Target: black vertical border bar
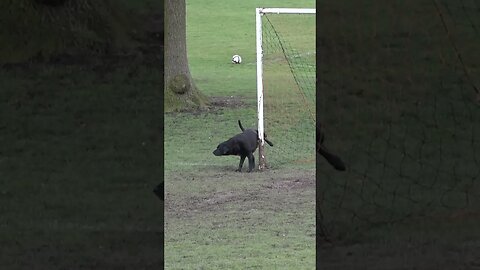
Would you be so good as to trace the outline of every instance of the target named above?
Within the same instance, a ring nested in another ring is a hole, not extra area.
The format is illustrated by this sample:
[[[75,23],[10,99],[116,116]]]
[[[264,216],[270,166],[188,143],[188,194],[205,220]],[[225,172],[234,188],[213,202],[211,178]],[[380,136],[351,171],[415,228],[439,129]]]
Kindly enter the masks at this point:
[[[320,239],[321,230],[320,199],[320,185],[318,161],[318,155],[316,155],[315,186],[315,192],[316,202],[315,206],[316,234],[316,269],[321,269],[321,265],[320,250],[321,246]],[[316,119],[316,123],[317,127],[320,122],[319,112],[320,114],[319,103],[320,98],[319,91],[320,93],[319,80],[319,68],[321,52],[319,50],[319,37],[321,33],[319,33],[319,26],[320,20],[318,15],[316,14],[315,18],[316,24],[316,29],[315,27],[316,34],[315,38],[316,54],[316,80],[315,84],[316,94],[316,111],[315,115]],[[321,0],[316,0],[316,8],[321,7]],[[316,139],[319,138],[320,134],[318,134],[318,128],[316,128]]]
[[[161,264],[159,269],[164,269],[165,262],[164,241],[165,238],[164,235],[165,230],[164,225],[164,207],[165,203],[164,196],[165,189],[164,180],[164,112],[164,84],[165,80],[162,79],[160,84],[159,89],[162,93],[160,102],[161,114],[159,118],[159,124],[161,132],[159,133],[160,139],[161,147],[159,163],[161,175],[158,176],[159,180],[159,184],[153,188],[153,193],[159,198],[160,202],[160,221],[161,227],[159,228],[160,234],[160,254]],[[163,78],[165,73],[164,70],[165,65],[164,64],[165,59],[164,55],[165,21],[165,4],[164,0],[160,0],[160,9],[161,7],[160,13],[163,17],[159,20],[162,24],[160,28],[161,33],[160,42],[161,42],[160,47],[159,56],[163,61],[160,67],[160,73],[159,75]]]
[[[160,248],[161,264],[159,269],[165,269],[165,253],[164,248],[165,230],[164,226],[165,222],[164,215],[165,211],[164,210],[165,203],[164,198],[164,138],[164,96],[165,82],[164,78],[161,82],[159,91],[162,91],[163,94],[161,95],[162,99],[160,102],[161,111],[162,113],[159,120],[161,127],[160,137],[161,149],[161,153],[158,154],[161,155],[160,163],[161,169],[161,175],[159,176],[160,180],[160,184],[156,187],[156,191],[157,195],[160,195],[161,204],[160,209],[161,213],[160,217],[161,221],[160,236]],[[160,40],[162,42],[161,46],[160,57],[165,61],[164,53],[165,37],[165,0],[160,0],[161,4],[160,6],[161,10],[160,14],[162,14],[164,18],[161,18],[162,25],[161,30],[162,36]],[[163,64],[160,69],[160,75],[163,79],[165,74],[164,69],[165,65]]]

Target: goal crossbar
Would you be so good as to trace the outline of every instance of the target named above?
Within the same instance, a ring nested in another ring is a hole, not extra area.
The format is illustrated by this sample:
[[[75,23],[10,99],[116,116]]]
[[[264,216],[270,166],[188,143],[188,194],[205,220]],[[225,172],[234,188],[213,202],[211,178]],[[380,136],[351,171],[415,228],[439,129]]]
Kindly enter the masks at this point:
[[[316,14],[316,9],[306,8],[259,8],[258,7],[257,12],[259,12],[262,14]]]
[[[262,27],[262,15],[267,14],[316,14],[316,9],[308,8],[256,8],[256,57],[257,91],[257,100],[258,134],[260,142],[259,143],[259,170],[262,170],[266,168],[266,164],[264,150],[265,141],[264,136],[264,103],[263,101],[264,97],[263,74],[263,66]]]

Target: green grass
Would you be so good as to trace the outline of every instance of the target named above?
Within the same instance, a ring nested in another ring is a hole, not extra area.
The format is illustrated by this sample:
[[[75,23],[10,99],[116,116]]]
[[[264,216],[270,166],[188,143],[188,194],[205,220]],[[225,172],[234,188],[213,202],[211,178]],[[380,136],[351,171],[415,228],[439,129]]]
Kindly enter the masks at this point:
[[[272,148],[267,146],[267,161],[272,168],[266,172],[240,173],[234,172],[240,159],[234,156],[216,157],[211,153],[219,143],[240,132],[237,122],[239,118],[245,127],[256,127],[255,8],[259,6],[284,7],[314,7],[313,1],[246,1],[225,3],[216,1],[187,1],[187,38],[189,62],[194,81],[202,92],[228,104],[220,107],[212,106],[209,111],[165,114],[165,177],[166,181],[165,230],[165,264],[168,269],[313,269],[315,265],[315,221],[314,160],[292,163],[282,155],[274,155],[276,148],[294,153],[296,145],[283,134],[271,129],[269,137],[276,145]],[[234,65],[229,61],[234,54],[242,55],[242,65]],[[308,157],[310,153],[299,151],[298,159]],[[288,115],[284,112],[279,117]]]
[[[255,68],[256,59],[255,44],[255,7],[300,7],[313,8],[316,4],[312,1],[244,1],[234,4],[226,2],[222,4],[212,0],[201,1],[201,7],[197,2],[187,1],[187,38],[189,59],[192,74],[198,86],[205,94],[218,96],[218,92],[230,95],[241,93],[246,96],[256,97]],[[235,53],[242,56],[242,65],[231,65],[230,59]],[[215,8],[219,10],[212,13]],[[210,76],[214,73],[215,77]]]
[[[194,174],[187,172],[174,175],[167,175],[166,216],[166,269],[244,269],[249,267],[270,269],[300,266],[307,269],[314,268],[314,231],[315,225],[313,213],[314,205],[314,190],[313,171],[297,170],[280,170],[263,173],[238,174],[228,167],[205,168],[205,166]]]

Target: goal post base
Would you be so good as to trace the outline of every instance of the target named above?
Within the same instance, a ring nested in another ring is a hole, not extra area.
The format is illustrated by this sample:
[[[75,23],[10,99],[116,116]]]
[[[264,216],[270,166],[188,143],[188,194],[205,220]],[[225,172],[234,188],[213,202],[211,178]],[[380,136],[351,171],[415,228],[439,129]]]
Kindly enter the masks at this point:
[[[259,144],[259,162],[258,169],[259,171],[263,171],[269,167],[267,167],[266,158],[264,152],[264,145]]]

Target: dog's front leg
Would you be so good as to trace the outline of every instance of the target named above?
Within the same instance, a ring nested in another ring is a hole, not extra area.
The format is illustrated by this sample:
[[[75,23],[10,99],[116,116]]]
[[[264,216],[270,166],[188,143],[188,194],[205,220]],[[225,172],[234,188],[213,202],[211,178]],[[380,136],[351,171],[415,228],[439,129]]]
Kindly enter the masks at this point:
[[[239,166],[237,170],[235,171],[240,172],[241,172],[241,170],[243,166],[244,161],[246,156],[242,155],[241,156]]]
[[[255,166],[255,159],[253,153],[249,153],[248,158],[249,164],[249,168],[248,172],[251,172]]]

